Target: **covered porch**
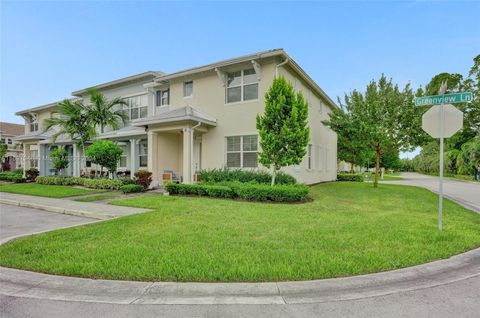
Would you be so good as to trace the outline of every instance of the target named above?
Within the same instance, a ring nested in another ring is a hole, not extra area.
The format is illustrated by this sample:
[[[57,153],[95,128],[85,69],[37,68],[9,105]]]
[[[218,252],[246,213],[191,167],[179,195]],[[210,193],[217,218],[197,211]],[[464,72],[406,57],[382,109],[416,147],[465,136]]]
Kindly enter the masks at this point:
[[[152,172],[152,186],[162,185],[164,182],[171,181],[186,183],[194,183],[196,172],[200,171],[202,167],[202,139],[203,135],[216,126],[216,119],[195,109],[191,105],[161,113],[157,115],[133,122],[134,126],[146,128],[147,132],[148,164],[148,170]]]

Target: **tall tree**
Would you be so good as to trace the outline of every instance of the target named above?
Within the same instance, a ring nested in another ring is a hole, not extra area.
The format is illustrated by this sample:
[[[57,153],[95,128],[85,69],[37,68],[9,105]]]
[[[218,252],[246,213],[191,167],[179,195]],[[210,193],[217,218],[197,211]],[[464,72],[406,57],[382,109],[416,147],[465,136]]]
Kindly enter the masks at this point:
[[[271,86],[265,95],[265,110],[263,115],[258,115],[256,121],[256,125],[259,132],[261,149],[259,153],[259,162],[272,170],[272,180],[271,184],[274,185],[277,172],[281,167],[299,164],[306,154],[306,150],[309,140],[308,113],[308,103],[305,101],[301,92],[295,93],[294,89],[291,83],[287,82],[283,76],[278,77],[280,78],[275,78]]]
[[[373,80],[367,85],[365,94],[355,90],[345,95],[344,99],[345,109],[359,124],[359,135],[361,135],[361,142],[371,147],[375,152],[375,172],[374,187],[378,187],[378,179],[380,171],[380,165],[382,153],[390,153],[397,151],[410,150],[417,143],[421,128],[419,116],[418,115],[419,109],[414,106],[413,99],[414,95],[409,83],[401,90],[388,79],[383,74],[378,81]]]
[[[87,92],[90,98],[90,104],[88,107],[88,112],[92,123],[96,126],[94,127],[100,126],[100,132],[103,133],[106,126],[110,126],[115,130],[119,128],[120,123],[126,124],[128,120],[128,114],[123,110],[123,106],[128,104],[125,101],[118,97],[110,100],[102,93],[95,89],[89,89]]]
[[[68,136],[72,140],[78,142],[81,148],[81,156],[85,154],[85,144],[95,136],[95,129],[92,124],[90,115],[87,107],[85,107],[81,101],[73,101],[67,99],[57,105],[56,110],[52,113],[52,117],[45,120],[44,125],[45,130],[55,129],[55,132],[52,136],[52,142],[55,143],[58,137],[63,134]]]
[[[362,124],[356,114],[350,111],[346,105],[339,101],[340,108],[334,109],[330,115],[330,119],[322,122],[333,130],[337,132],[337,159],[350,163],[350,172],[354,173],[354,165],[363,166],[368,160],[370,148],[362,132]]]

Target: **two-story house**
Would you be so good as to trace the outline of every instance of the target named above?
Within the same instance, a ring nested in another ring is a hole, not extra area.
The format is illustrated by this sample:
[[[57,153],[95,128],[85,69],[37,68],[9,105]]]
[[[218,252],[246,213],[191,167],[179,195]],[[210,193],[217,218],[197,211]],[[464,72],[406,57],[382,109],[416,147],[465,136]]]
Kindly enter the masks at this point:
[[[0,122],[0,143],[7,144],[7,151],[4,158],[0,168],[2,171],[7,170],[13,170],[21,168],[23,160],[22,158],[23,154],[23,151],[20,143],[13,139],[18,136],[23,134],[24,130],[24,126],[19,124],[10,123],[4,122]]]
[[[93,86],[109,98],[120,97],[128,103],[126,109],[130,119],[128,125],[117,130],[107,130],[97,135],[97,139],[107,139],[117,142],[124,150],[118,169],[131,175],[139,169],[147,169],[153,173],[153,185],[159,185],[175,176],[187,183],[193,182],[197,171],[217,168],[262,169],[257,160],[257,153],[259,149],[259,139],[256,127],[256,115],[264,112],[264,96],[276,76],[282,75],[293,84],[296,90],[302,92],[309,104],[310,141],[305,158],[300,165],[282,168],[301,182],[311,184],[336,179],[336,157],[337,141],[336,134],[321,123],[336,106],[326,94],[283,49],[274,49],[168,74],[151,71]],[[48,159],[52,132],[41,129],[44,119],[49,117],[58,103],[53,103],[17,112],[26,119],[26,133],[16,139],[24,143],[26,161],[25,168],[35,165],[40,169],[41,176],[53,173]],[[74,159],[70,165],[68,173],[75,176],[88,173],[93,167],[87,162]],[[73,158],[79,158],[79,148],[75,142],[65,137],[60,137],[56,143],[65,145]],[[74,99],[83,99],[84,103],[88,103],[87,88],[72,93]]]

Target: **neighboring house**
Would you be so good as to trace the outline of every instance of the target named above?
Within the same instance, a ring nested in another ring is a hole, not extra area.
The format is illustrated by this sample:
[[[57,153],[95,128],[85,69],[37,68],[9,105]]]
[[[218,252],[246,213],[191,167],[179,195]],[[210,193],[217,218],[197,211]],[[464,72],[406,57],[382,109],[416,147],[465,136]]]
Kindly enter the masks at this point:
[[[225,168],[262,169],[256,160],[259,147],[258,133],[256,129],[256,115],[264,112],[264,96],[276,75],[282,75],[293,84],[297,91],[302,91],[309,104],[310,143],[304,161],[298,165],[281,169],[294,176],[298,181],[310,184],[336,179],[336,158],[337,141],[336,134],[321,123],[336,106],[320,87],[314,82],[283,49],[275,49],[168,74],[151,71],[94,86],[109,98],[122,97],[129,105],[125,107],[131,121],[126,126],[114,131],[106,129],[103,134],[98,134],[97,139],[108,139],[116,142],[125,150],[119,164],[119,171],[129,175],[140,169],[147,169],[153,173],[153,186],[160,185],[166,180],[177,179],[186,183],[192,183],[201,169]],[[57,102],[17,112],[26,119],[25,134],[16,139],[24,144],[26,157],[43,159],[26,161],[26,168],[36,164],[42,176],[54,173],[48,159],[53,131],[42,131],[43,122],[55,109]],[[76,176],[93,173],[94,168],[87,162],[80,165],[78,160],[74,160],[66,173]],[[73,158],[79,157],[79,147],[69,138],[59,138],[56,143],[65,145]],[[71,93],[76,98],[84,99],[84,103],[88,103],[87,88]]]
[[[3,143],[7,145],[7,152],[4,159],[1,163],[1,170],[12,170],[22,168],[23,154],[22,144],[18,142],[13,139],[18,136],[23,134],[25,130],[24,125],[17,124],[4,122],[0,122],[0,143]]]

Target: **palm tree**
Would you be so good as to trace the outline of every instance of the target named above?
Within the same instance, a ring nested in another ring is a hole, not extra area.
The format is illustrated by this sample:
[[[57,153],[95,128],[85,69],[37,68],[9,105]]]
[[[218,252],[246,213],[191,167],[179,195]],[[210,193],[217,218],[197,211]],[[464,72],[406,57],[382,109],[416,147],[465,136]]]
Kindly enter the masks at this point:
[[[95,127],[100,126],[100,132],[103,133],[105,127],[110,126],[115,130],[119,128],[120,121],[125,125],[129,119],[127,113],[123,110],[123,106],[128,104],[125,101],[118,97],[111,100],[107,99],[105,95],[95,89],[89,89],[87,92],[90,97],[90,103],[91,103],[88,107],[88,113],[90,117],[92,123]]]
[[[78,140],[81,147],[81,153],[85,154],[85,144],[95,136],[95,129],[91,122],[88,108],[80,101],[75,101],[66,99],[57,105],[56,111],[52,112],[52,117],[45,120],[44,123],[45,131],[55,127],[56,131],[52,136],[52,142],[55,143],[58,137],[63,134],[68,136],[72,140]]]

